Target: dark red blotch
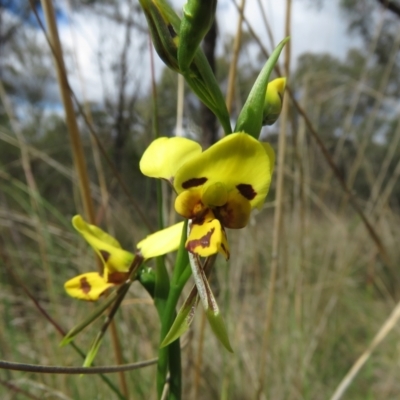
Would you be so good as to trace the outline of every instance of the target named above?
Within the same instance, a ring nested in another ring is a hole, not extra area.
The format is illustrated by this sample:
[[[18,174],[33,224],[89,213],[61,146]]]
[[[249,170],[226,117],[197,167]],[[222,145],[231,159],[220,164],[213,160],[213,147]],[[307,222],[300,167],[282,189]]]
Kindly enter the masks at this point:
[[[242,195],[243,196],[247,199],[250,200],[254,199],[257,193],[254,190],[251,184],[240,184],[236,186],[236,187]]]
[[[200,246],[203,248],[209,247],[210,243],[211,237],[215,230],[215,228],[213,228],[205,235],[199,239],[195,239],[188,242],[186,249],[191,252],[193,252],[194,251],[196,247]]]
[[[86,277],[82,277],[80,280],[80,287],[83,292],[83,293],[88,294],[91,290],[91,286],[87,280],[87,278]]]
[[[186,181],[182,183],[182,187],[185,189],[187,189],[199,186],[203,184],[208,180],[206,177],[201,177],[203,178],[193,178]]]

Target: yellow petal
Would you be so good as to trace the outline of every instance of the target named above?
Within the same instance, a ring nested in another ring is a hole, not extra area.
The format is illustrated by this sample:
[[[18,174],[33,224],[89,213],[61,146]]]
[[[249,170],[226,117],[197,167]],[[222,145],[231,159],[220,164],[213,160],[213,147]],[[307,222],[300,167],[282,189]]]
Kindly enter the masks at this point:
[[[143,240],[138,243],[137,247],[141,254],[145,259],[151,258],[166,254],[173,251],[177,250],[179,248],[184,222],[181,222],[170,227],[157,232],[148,236]]]
[[[270,185],[272,165],[268,154],[261,143],[246,133],[235,133],[226,136],[218,142],[202,153],[193,157],[188,161],[177,171],[174,182],[174,186],[179,194],[184,190],[200,187],[205,184],[210,185],[218,182],[222,183],[226,188],[227,192],[238,190],[244,198],[250,201],[251,206],[254,207],[263,202],[266,196]]]
[[[105,279],[97,272],[90,272],[78,276],[67,281],[64,286],[67,293],[72,297],[84,300],[91,301],[96,301],[106,290],[115,285],[111,283],[107,283]]]
[[[108,244],[114,247],[121,248],[120,243],[114,238],[96,226],[86,223],[80,215],[77,215],[72,218],[72,223],[75,229],[84,236],[85,239],[89,242],[88,238],[92,238]]]
[[[232,229],[239,229],[245,227],[247,224],[250,216],[251,208],[250,202],[241,195],[238,191],[236,192],[232,191],[229,195],[229,197],[226,203],[223,207],[219,207],[216,211],[216,215],[221,222],[224,227]]]
[[[225,231],[219,221],[215,219],[213,213],[210,211],[205,219],[198,221],[193,221],[190,225],[190,232],[185,246],[187,250],[202,257],[207,257],[220,252],[227,259],[229,259],[229,248]]]
[[[275,165],[275,153],[272,147],[269,143],[264,142],[260,142],[263,146],[270,160],[271,172],[271,176],[273,172]]]
[[[153,141],[145,151],[140,161],[140,169],[143,174],[150,177],[167,179],[172,182],[176,172],[185,162],[194,156],[201,153],[201,147],[197,142],[181,137],[174,137],[172,138],[162,137]]]
[[[190,219],[194,218],[198,215],[201,214],[204,209],[205,208],[201,198],[201,190],[197,189],[193,189],[191,190],[186,190],[181,193],[176,197],[175,202],[175,208],[176,212],[185,218]]]
[[[74,227],[84,238],[96,252],[102,260],[107,273],[120,272],[127,272],[132,264],[135,255],[122,249],[118,241],[106,233],[96,226],[86,223],[80,215],[78,215],[73,217],[72,222]]]

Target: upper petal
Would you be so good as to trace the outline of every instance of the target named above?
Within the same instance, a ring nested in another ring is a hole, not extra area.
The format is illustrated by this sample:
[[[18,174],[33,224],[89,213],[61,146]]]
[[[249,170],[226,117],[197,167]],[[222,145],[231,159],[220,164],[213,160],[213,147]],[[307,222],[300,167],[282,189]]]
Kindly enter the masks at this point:
[[[186,138],[180,137],[174,137],[170,138],[164,137],[160,137],[152,142],[145,151],[140,161],[140,169],[143,174],[150,177],[167,179],[172,182],[176,172],[185,162],[194,156],[201,153],[201,146],[196,142]]]
[[[137,247],[141,254],[145,259],[151,258],[166,254],[173,251],[177,250],[179,246],[183,229],[184,221],[167,228],[154,233],[148,236],[137,244]]]
[[[200,186],[206,183],[209,185],[218,182],[222,183],[226,188],[228,193],[231,191],[239,191],[241,195],[249,201],[252,208],[263,202],[267,194],[271,180],[272,166],[271,156],[261,143],[246,133],[235,133],[226,136],[218,142],[202,153],[194,156],[189,160],[177,171],[174,182],[174,186],[178,193],[186,189]]]
[[[103,262],[105,269],[111,273],[116,271],[121,272],[127,272],[131,265],[135,255],[122,249],[118,241],[96,226],[86,223],[80,215],[77,215],[72,218],[72,223],[74,227],[84,238],[96,252]]]

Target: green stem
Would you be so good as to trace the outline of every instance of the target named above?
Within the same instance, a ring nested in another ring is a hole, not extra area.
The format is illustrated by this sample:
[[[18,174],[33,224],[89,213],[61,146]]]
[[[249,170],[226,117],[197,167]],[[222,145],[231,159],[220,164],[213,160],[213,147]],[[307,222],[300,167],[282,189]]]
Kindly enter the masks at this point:
[[[167,300],[161,313],[159,309],[159,314],[161,318],[161,322],[160,343],[161,343],[170,329],[176,315],[176,308],[179,297],[186,282],[190,275],[187,273],[188,261],[188,256],[185,248],[187,224],[186,222],[183,228],[183,232],[179,249],[171,281]],[[158,398],[160,399],[165,385],[168,368],[170,373],[170,385],[169,400],[181,400],[181,356],[179,339],[167,346],[159,349],[158,357],[157,380],[157,386]]]

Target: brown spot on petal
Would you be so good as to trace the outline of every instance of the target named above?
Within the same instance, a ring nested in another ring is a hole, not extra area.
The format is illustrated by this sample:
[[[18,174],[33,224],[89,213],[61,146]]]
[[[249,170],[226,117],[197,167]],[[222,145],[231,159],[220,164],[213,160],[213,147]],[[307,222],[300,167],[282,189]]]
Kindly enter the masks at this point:
[[[104,262],[107,262],[108,258],[109,260],[110,254],[110,253],[104,250],[100,250],[100,253],[104,260]]]
[[[236,186],[239,191],[246,199],[250,200],[254,199],[257,193],[254,191],[253,187],[249,184],[240,184]]]
[[[206,215],[209,209],[207,208],[205,208],[201,210],[200,211],[199,213],[198,211],[192,219],[192,223],[196,225],[203,225],[206,221]],[[213,218],[211,218],[207,220],[207,222],[211,222]]]
[[[113,272],[109,274],[108,273],[107,281],[108,283],[112,283],[118,285],[123,283],[127,280],[129,276],[129,272]]]
[[[188,242],[186,246],[186,249],[191,252],[194,252],[195,248],[199,246],[203,248],[209,247],[210,245],[210,241],[211,237],[215,230],[215,228],[213,228],[205,235],[199,239],[195,239]]]
[[[87,280],[87,278],[86,277],[82,277],[80,280],[80,287],[82,291],[84,294],[88,294],[91,290],[91,286]]]
[[[182,183],[182,187],[185,189],[187,189],[199,186],[205,183],[208,179],[209,178],[203,177],[201,178],[193,178],[186,181]]]

